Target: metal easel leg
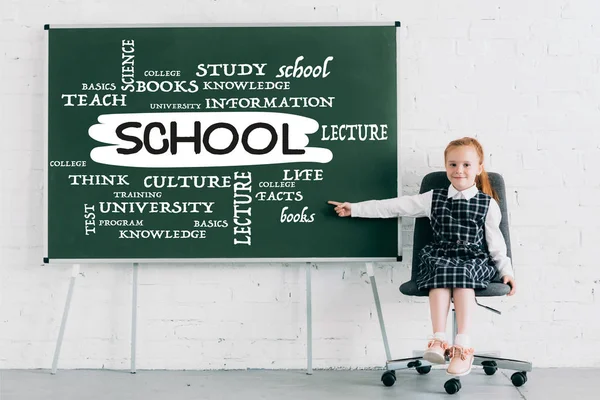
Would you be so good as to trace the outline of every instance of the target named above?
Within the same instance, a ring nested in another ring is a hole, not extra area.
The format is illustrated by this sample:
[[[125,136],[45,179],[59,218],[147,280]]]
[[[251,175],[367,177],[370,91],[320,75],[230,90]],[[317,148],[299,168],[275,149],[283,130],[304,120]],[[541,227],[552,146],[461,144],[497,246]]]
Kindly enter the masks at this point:
[[[376,281],[374,275],[373,263],[366,263],[367,273],[370,279],[371,285],[376,306],[377,313],[378,317],[384,345],[387,361],[391,361],[391,355],[386,331],[383,318],[380,301],[377,288]]]
[[[63,313],[59,334],[56,345],[55,350],[52,367],[51,373],[54,375],[57,371],[57,366],[60,353],[69,311],[73,293],[75,281],[76,278],[79,273],[80,268],[80,264],[74,264],[73,266],[71,278],[66,301]]]
[[[312,310],[312,298],[311,275],[311,263],[306,263],[306,292],[307,314],[307,374],[312,376]]]
[[[136,372],[136,348],[137,326],[137,298],[138,276],[138,263],[133,263],[132,289],[132,316],[131,339],[131,366],[130,373],[135,374]]]

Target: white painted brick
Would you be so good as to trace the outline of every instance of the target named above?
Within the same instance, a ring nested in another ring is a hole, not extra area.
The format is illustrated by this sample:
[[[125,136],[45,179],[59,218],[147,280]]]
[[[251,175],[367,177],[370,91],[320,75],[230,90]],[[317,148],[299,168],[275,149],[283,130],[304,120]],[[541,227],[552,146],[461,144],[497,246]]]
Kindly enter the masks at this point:
[[[328,365],[343,365],[354,357],[358,357],[364,354],[365,350],[365,346],[357,346],[353,340],[343,339],[322,339],[322,340],[313,340],[313,356],[315,367],[321,364],[321,368]]]
[[[440,56],[442,56],[450,58],[456,55],[456,40],[444,38],[421,38],[421,39],[412,39],[413,57],[421,59],[429,59],[438,60]]]
[[[584,110],[590,112],[594,112],[593,101],[581,91],[562,91],[558,92],[554,91],[538,94],[539,105],[540,109],[549,110],[561,109],[567,111]]]
[[[426,93],[440,93],[457,95],[461,95],[465,90],[457,91],[464,82],[470,79],[475,67],[474,60],[468,57],[451,57],[446,59],[444,65],[440,65],[438,61],[431,58],[417,59],[418,76],[422,77],[421,88]]]
[[[488,165],[492,166],[494,170],[499,171],[508,171],[513,168],[517,167],[518,168],[522,168],[522,154],[515,152],[507,153],[509,152],[494,152],[487,157]]]
[[[517,55],[520,57],[531,59],[533,60],[537,58],[548,54],[548,48],[547,43],[545,40],[538,38],[529,38],[525,39],[517,39]]]
[[[19,12],[19,8],[17,2],[11,1],[5,1],[0,3],[0,20],[3,24],[6,23],[10,23],[15,21],[17,17]]]
[[[548,322],[554,320],[554,313],[556,308],[552,304],[544,303],[539,304],[519,304],[510,306],[507,310],[504,311],[502,317],[499,319],[506,321],[514,321],[513,323],[519,321]]]
[[[392,1],[386,0],[388,1],[380,1],[375,4],[378,14],[380,20],[400,20],[403,26],[410,24],[414,21],[435,19],[438,14],[439,0],[424,0],[417,3],[410,4],[406,2]]]
[[[530,25],[531,36],[535,38],[540,38],[545,40],[571,38],[584,38],[592,36],[592,24],[575,19],[562,19],[537,19]]]
[[[589,285],[572,282],[563,282],[556,280],[544,282],[544,289],[534,293],[534,299],[537,301],[549,301],[556,298],[556,292],[565,293],[561,296],[561,300],[576,302],[592,302],[594,299],[594,289]]]
[[[186,321],[175,321],[171,325],[173,337],[179,340],[205,340],[228,339],[234,339],[238,337],[245,337],[249,332],[243,333],[250,330],[241,322],[220,322]],[[273,331],[285,336],[280,328],[273,327]],[[249,336],[254,337],[251,333]]]
[[[590,175],[587,173],[600,170],[600,147],[595,148],[589,149],[583,151],[583,160],[585,175],[586,177]]]
[[[538,97],[530,94],[523,94],[513,91],[504,92],[504,91],[488,96],[479,96],[477,107],[479,113],[486,115],[500,109],[507,113],[525,113],[533,111],[538,107]]]
[[[600,305],[596,304],[567,303],[566,303],[558,303],[553,306],[552,321],[579,321],[583,316],[587,316],[591,317],[600,313]],[[593,329],[597,330],[600,325],[599,323],[594,326],[590,326],[591,332]]]
[[[560,153],[556,151],[546,150],[535,150],[531,151],[523,152],[522,156],[523,164],[523,168],[527,170],[549,170],[556,164],[556,160],[560,158],[562,162],[566,163],[573,167],[574,170],[579,170],[583,169],[583,162],[581,152],[577,151],[564,151]]]
[[[600,198],[596,197],[600,195],[600,188],[589,188],[585,187],[580,189],[579,194],[579,205],[586,207],[596,207],[600,206]],[[593,213],[593,209],[589,211]]]
[[[469,38],[486,39],[511,39],[528,38],[530,35],[530,23],[526,21],[501,21],[489,19],[487,20],[473,20],[470,25],[469,32]]]
[[[600,326],[596,325],[595,327],[584,327],[583,333],[583,337],[585,340],[596,341],[600,340]],[[593,311],[597,314],[600,310],[597,308]]]
[[[455,115],[460,113],[473,114],[477,112],[477,99],[474,95],[454,93],[450,95],[442,95],[424,94],[416,98],[416,107],[423,110],[432,109],[439,110],[439,114],[443,120],[448,116]],[[460,109],[462,104],[462,111]]]
[[[305,341],[299,340],[292,341],[288,340],[276,340],[263,340],[241,341],[238,346],[234,344],[235,351],[239,347],[242,355],[247,354],[247,358],[254,359],[264,359],[263,368],[272,368],[270,365],[276,360],[285,360],[294,361],[293,365],[297,368],[306,368],[306,354]],[[318,357],[317,353],[313,352],[314,360]]]
[[[592,55],[596,56],[600,55],[600,39],[596,38],[586,38],[584,39],[579,39],[578,43],[579,45],[579,49],[582,54]]]
[[[513,91],[515,87],[515,79],[514,74],[506,73],[509,71],[514,71],[516,67],[516,62],[510,60],[500,61],[487,60],[483,61],[476,61],[474,67],[473,73],[465,81],[457,82],[457,88],[462,91],[469,92],[496,91],[502,92]]]
[[[391,21],[397,19],[399,15],[390,15],[389,18],[381,12],[377,6],[366,2],[367,3],[350,4],[340,3],[337,9],[337,17],[341,21],[355,21],[374,20],[378,19]]]
[[[576,39],[569,38],[565,39],[554,40],[548,43],[548,54],[552,56],[571,56],[579,53],[579,41]]]
[[[453,139],[465,136],[478,136],[478,133],[490,129],[496,129],[505,132],[508,125],[508,114],[503,112],[485,113],[476,112],[470,113],[451,113],[444,115],[442,121],[446,127],[448,134],[451,134]],[[488,128],[491,126],[495,128]]]
[[[594,151],[600,147],[600,138],[596,135],[592,134],[595,130],[577,130],[569,129],[568,133],[564,131],[547,131],[542,135],[538,135],[538,150],[547,149],[562,150],[566,149]]]
[[[568,113],[559,110],[553,113],[539,111],[534,113],[517,115],[518,114],[510,115],[508,119],[509,130],[525,130],[548,131],[561,131],[561,133],[568,131],[579,131],[591,129],[597,122],[598,117],[590,114],[579,113],[579,116],[575,113]]]
[[[521,227],[515,230],[515,236],[514,240],[521,245],[526,246],[531,249],[550,250],[557,250],[568,249],[580,246],[581,236],[580,228],[574,227],[547,227],[543,230],[538,227]]]
[[[541,333],[543,332],[546,339],[551,340],[561,339],[565,341],[570,341],[576,339],[581,339],[582,335],[582,329],[577,323],[573,324],[568,322],[545,322],[537,321],[535,322],[521,322],[519,325],[515,324],[513,329],[509,329],[516,335],[524,340],[534,340],[540,337]]]
[[[498,3],[499,14],[500,20],[522,20],[529,21],[537,19],[557,19],[561,17],[561,12],[565,3],[565,0],[556,0],[534,1],[524,2],[517,0],[504,0]]]
[[[456,42],[456,54],[459,56],[472,56],[470,57],[479,56],[483,56],[490,53],[488,49],[488,45],[489,41],[479,40],[457,39]]]
[[[241,321],[239,322],[254,321],[264,323],[268,323],[272,321],[282,321],[295,322],[299,318],[303,320],[305,313],[305,308],[294,304],[262,303],[251,303],[247,302],[241,303],[230,302],[228,303],[214,303],[203,305],[206,310],[206,314],[218,317],[220,321],[234,322]]]
[[[431,38],[461,38],[465,39],[468,38],[469,28],[469,24],[467,24],[463,21],[457,20],[433,20],[411,23],[407,23],[406,25],[408,33],[408,37],[415,39]]]
[[[37,44],[38,43],[31,43],[23,41],[16,42],[10,41],[2,41],[2,54],[4,59],[11,60],[30,60],[36,58],[40,58],[41,54],[39,50],[41,50]]]
[[[515,90],[525,93],[539,93],[547,90],[546,78],[539,66],[539,58],[534,58],[534,56],[520,54],[520,56],[515,64],[515,69],[519,72],[514,76],[515,80]],[[544,53],[548,52],[546,47],[544,44]],[[523,51],[522,47],[519,51]]]
[[[569,266],[594,265],[591,257],[597,249],[594,247],[586,246],[582,246],[576,249],[561,250],[558,255],[559,259],[558,264],[561,265]],[[589,213],[588,215],[588,221],[589,219]]]
[[[560,16],[564,19],[569,19],[575,21],[589,21],[587,20],[597,21],[598,17],[600,17],[600,10],[598,10],[597,3],[592,0],[580,0],[576,1],[571,1],[566,3],[563,8]]]
[[[594,81],[594,59],[590,58],[580,57],[576,58],[568,56],[556,56],[554,57],[548,57],[540,58],[538,65],[538,73],[545,77],[546,81],[546,90],[568,91],[577,90],[583,90],[587,88],[590,81]]]
[[[518,41],[514,39],[505,39],[469,40],[459,40],[457,42],[457,52],[458,56],[483,57],[488,60],[492,59],[503,60],[507,58],[512,58],[517,56],[517,45]]]
[[[513,262],[532,264],[538,263],[541,265],[554,264],[558,264],[559,253],[558,251],[538,250],[529,248],[528,246],[523,245],[516,241],[514,237],[511,237],[512,242],[519,245],[512,245]],[[514,228],[511,233],[518,229]]]
[[[439,11],[440,15],[447,19],[472,20],[478,21],[479,20],[493,20],[497,18],[499,14],[499,5],[495,2],[475,2],[468,0],[457,0],[453,1],[443,1],[439,3]]]
[[[415,129],[436,130],[443,130],[445,126],[443,124],[439,116],[432,116],[428,111],[422,110],[424,111],[415,111],[409,114],[402,118],[401,123],[403,128],[415,130]]]
[[[202,285],[198,284],[193,286],[189,285],[178,285],[173,291],[173,301],[184,304],[219,303],[231,301],[233,297],[233,290],[229,288],[218,285],[206,284]],[[254,298],[253,293],[248,293],[247,301]]]
[[[488,128],[478,136],[480,141],[481,142],[487,157],[491,154],[508,151],[517,151],[521,153],[525,150],[531,150],[536,149],[537,143],[537,136],[532,133],[527,131],[515,132],[506,132],[506,125],[503,130],[501,127]],[[506,183],[510,185],[511,181]],[[523,97],[528,98],[524,94]],[[508,121],[508,114],[506,118]],[[523,100],[527,102],[528,100]]]

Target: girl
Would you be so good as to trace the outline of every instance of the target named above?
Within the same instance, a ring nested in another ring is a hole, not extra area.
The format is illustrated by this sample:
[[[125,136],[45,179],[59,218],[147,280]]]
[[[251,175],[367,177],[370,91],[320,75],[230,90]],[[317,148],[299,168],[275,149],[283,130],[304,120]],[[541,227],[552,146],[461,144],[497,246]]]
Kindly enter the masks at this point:
[[[471,315],[475,301],[474,289],[485,288],[498,272],[503,283],[512,286],[508,296],[515,294],[516,288],[511,261],[506,254],[506,245],[499,227],[501,216],[497,194],[493,191],[483,164],[484,156],[482,147],[476,139],[466,137],[449,143],[444,152],[445,167],[450,184],[449,188],[432,190],[422,194],[383,200],[374,200],[356,203],[330,201],[339,217],[387,218],[392,217],[429,217],[434,235],[433,242],[423,248],[419,254],[420,266],[417,282],[418,289],[428,289],[433,332],[433,337],[429,341],[423,357],[433,363],[445,363],[445,352],[449,354],[451,360],[447,370],[448,374],[456,376],[467,375],[471,370],[474,352],[468,335]],[[458,331],[454,345],[450,347],[446,339],[446,323],[452,297],[454,301]],[[484,239],[487,245],[487,253],[484,246]]]

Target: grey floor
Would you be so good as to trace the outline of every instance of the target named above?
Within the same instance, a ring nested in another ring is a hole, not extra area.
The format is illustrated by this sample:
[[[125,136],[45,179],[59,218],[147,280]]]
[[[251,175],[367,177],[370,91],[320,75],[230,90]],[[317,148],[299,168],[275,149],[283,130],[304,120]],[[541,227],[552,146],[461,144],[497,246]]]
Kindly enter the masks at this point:
[[[373,399],[437,399],[441,398],[521,400],[554,399],[598,399],[600,388],[600,369],[536,369],[528,375],[528,382],[520,388],[514,387],[509,380],[512,372],[499,370],[494,376],[488,376],[480,369],[474,369],[469,376],[462,378],[462,389],[455,395],[447,395],[442,386],[448,378],[443,370],[433,370],[427,375],[419,375],[414,371],[398,371],[396,384],[386,388],[380,381],[382,370],[345,371],[315,370],[312,376],[306,375],[305,371],[252,370],[248,371],[139,371],[133,375],[126,371],[90,370],[59,370],[55,376],[44,370],[0,370],[0,400],[58,399],[63,400],[78,399],[102,400],[137,399],[151,400],[158,399],[180,400],[195,399],[260,399],[271,400],[322,399],[332,400]]]

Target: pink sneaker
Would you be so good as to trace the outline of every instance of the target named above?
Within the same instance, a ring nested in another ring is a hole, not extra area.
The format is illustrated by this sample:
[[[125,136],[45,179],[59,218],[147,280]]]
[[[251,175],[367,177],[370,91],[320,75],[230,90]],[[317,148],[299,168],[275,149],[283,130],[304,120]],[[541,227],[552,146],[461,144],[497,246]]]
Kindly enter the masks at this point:
[[[423,358],[428,361],[432,363],[439,364],[445,364],[446,360],[445,356],[448,348],[448,343],[449,342],[434,338],[428,342],[427,348],[424,353]]]
[[[465,348],[459,345],[455,345],[449,348],[449,355],[451,359],[450,363],[447,369],[447,374],[455,376],[464,376],[470,373],[472,365],[474,358],[474,348]]]

